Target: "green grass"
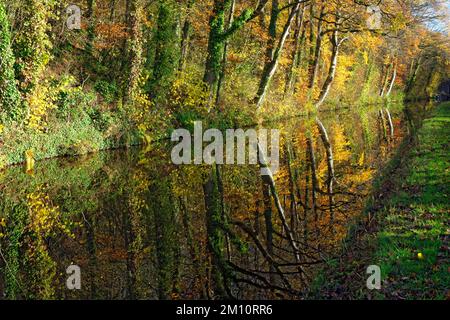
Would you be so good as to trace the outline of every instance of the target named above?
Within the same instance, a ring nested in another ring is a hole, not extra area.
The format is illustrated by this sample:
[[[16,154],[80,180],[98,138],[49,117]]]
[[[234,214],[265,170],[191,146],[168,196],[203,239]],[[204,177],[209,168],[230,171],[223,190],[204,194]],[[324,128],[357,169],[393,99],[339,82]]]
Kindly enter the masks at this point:
[[[450,234],[450,221],[448,196],[450,177],[449,145],[450,141],[450,103],[439,105],[431,118],[424,121],[423,127],[419,130],[417,140],[412,150],[407,154],[402,169],[403,173],[396,176],[397,191],[390,199],[388,203],[378,215],[379,224],[377,238],[377,247],[375,257],[381,267],[384,280],[384,285],[382,292],[385,298],[414,299],[446,299],[450,286],[450,262],[449,258]]]

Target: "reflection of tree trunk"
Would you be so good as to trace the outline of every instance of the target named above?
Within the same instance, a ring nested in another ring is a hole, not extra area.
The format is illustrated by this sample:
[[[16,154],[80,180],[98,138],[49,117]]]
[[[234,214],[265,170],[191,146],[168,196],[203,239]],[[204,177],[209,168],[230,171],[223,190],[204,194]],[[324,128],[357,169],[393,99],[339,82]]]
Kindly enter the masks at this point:
[[[407,119],[408,123],[407,130],[408,128],[408,135],[413,136],[415,136],[417,131],[417,127],[412,113],[409,107],[408,106],[404,108],[404,111],[405,119]]]
[[[316,117],[316,123],[319,129],[321,139],[325,148],[327,157],[327,166],[328,170],[327,187],[327,193],[329,198],[330,216],[332,222],[334,218],[334,212],[333,210],[335,202],[334,203],[333,188],[333,183],[335,179],[334,162],[332,148],[326,129],[321,121]]]
[[[277,208],[283,227],[294,253],[295,258],[298,263],[300,260],[299,251],[297,246],[292,232],[287,222],[285,214],[278,195],[276,189],[275,183],[271,174],[262,176],[264,183],[270,187],[270,191],[274,199],[275,205]],[[260,157],[260,163],[261,167],[267,167],[267,162],[261,148],[258,143],[258,153]]]
[[[218,188],[220,200],[220,204],[221,214],[222,221],[226,222],[226,216],[224,200],[224,191],[222,178],[221,171],[221,166],[217,164],[216,165],[216,173]],[[231,246],[228,234],[225,234],[225,238],[227,253],[228,261],[231,261]]]
[[[132,228],[131,223],[129,216],[129,212],[123,212],[123,221],[125,229],[124,236],[125,244],[125,248],[127,252],[126,259],[126,267],[127,271],[126,275],[127,285],[126,295],[126,299],[132,300],[136,300],[135,292],[136,278],[135,257],[135,253],[132,247],[132,244],[135,238],[135,235]]]
[[[196,274],[196,279],[200,284],[201,289],[200,296],[201,299],[206,299],[208,296],[206,290],[206,285],[204,277],[205,272],[205,268],[201,265],[201,259],[197,242],[193,240],[192,228],[192,224],[190,218],[190,214],[188,211],[186,204],[186,199],[179,198],[182,215],[182,220],[187,242],[192,262],[193,262],[193,270]]]
[[[304,194],[305,200],[305,204],[303,220],[303,233],[304,241],[306,244],[308,237],[308,214],[310,207],[309,202],[310,204],[309,197],[309,187],[310,183],[309,164],[309,156],[308,141],[307,144],[306,161],[308,169],[306,170],[305,177],[305,190]]]
[[[15,223],[8,223],[5,228],[8,235],[8,244],[3,252],[3,245],[0,241],[0,249],[1,257],[4,263],[4,269],[1,269],[1,274],[4,275],[4,290],[2,298],[13,300],[27,297],[27,293],[22,286],[24,283],[27,284],[27,279],[22,279],[19,277],[21,270],[21,265],[23,262],[21,254],[22,238],[24,230],[28,224],[29,213],[29,209],[27,205],[22,203],[18,204],[13,202],[5,197],[0,198],[1,212],[9,212],[8,217]]]
[[[175,259],[177,242],[175,230],[175,209],[173,201],[170,196],[172,193],[170,183],[166,178],[159,177],[158,181],[150,187],[147,201],[152,204],[151,209],[153,214],[155,229],[155,233],[156,257],[158,268],[158,295],[160,299],[170,299],[173,288],[173,276],[175,272]]]
[[[95,232],[92,219],[91,214],[83,214],[83,217],[86,223],[86,242],[87,248],[89,255],[89,268],[92,275],[97,274],[97,262],[95,242]],[[91,298],[94,299],[96,298],[97,291],[95,279],[95,275],[90,282]]]
[[[382,138],[387,141],[387,132],[386,123],[383,110],[381,108],[379,111],[379,116],[381,127],[382,134]]]
[[[289,143],[290,142],[286,142],[286,146],[287,160],[289,176],[290,199],[290,207],[291,227],[291,231],[292,229],[295,235],[295,232],[298,218],[297,215],[297,208],[295,194],[295,186],[296,188],[294,175],[292,167],[292,156],[291,147]]]
[[[316,190],[318,190],[319,189],[318,184],[316,170],[316,164],[313,146],[310,138],[307,138],[306,143],[307,141],[308,159],[310,163],[311,176],[312,180],[311,186],[311,190],[312,208],[316,222],[318,221],[318,217],[316,201]]]
[[[210,173],[207,181],[203,186],[205,199],[206,219],[208,239],[208,248],[212,256],[212,268],[211,270],[213,282],[213,288],[214,294],[221,298],[225,298],[228,296],[226,286],[227,281],[226,266],[226,261],[223,254],[224,246],[224,235],[221,227],[223,224],[220,204],[220,200],[216,177],[215,168],[213,167]]]
[[[389,111],[389,109],[385,108],[387,109],[385,109],[388,121],[389,128],[391,140],[392,139],[394,138],[394,127],[391,115]]]
[[[263,191],[264,213],[265,222],[266,230],[266,241],[267,251],[270,256],[273,257],[273,236],[272,213],[272,204],[270,196],[270,188],[267,184],[263,183],[262,185]],[[274,272],[274,267],[271,263],[269,266],[269,272],[271,272],[270,279],[273,284],[273,277],[272,272]]]

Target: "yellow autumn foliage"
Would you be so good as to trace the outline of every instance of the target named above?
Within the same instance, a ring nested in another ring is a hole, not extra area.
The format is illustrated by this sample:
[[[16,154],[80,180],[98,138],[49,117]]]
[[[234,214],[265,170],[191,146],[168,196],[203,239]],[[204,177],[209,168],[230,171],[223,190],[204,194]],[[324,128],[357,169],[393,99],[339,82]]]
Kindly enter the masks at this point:
[[[30,214],[30,223],[28,227],[38,237],[38,241],[45,239],[47,237],[56,233],[56,231],[61,231],[67,235],[72,236],[68,227],[62,220],[60,208],[54,205],[50,199],[48,194],[44,191],[42,187],[39,187],[36,191],[32,192],[27,195],[27,203]]]
[[[207,108],[209,97],[209,95],[206,84],[196,78],[193,73],[189,72],[182,72],[177,78],[172,85],[170,93],[172,106],[176,109],[193,110],[198,109],[202,110]]]
[[[43,131],[47,125],[47,116],[49,111],[55,108],[54,102],[54,98],[52,95],[52,91],[49,90],[48,86],[42,84],[38,84],[33,90],[31,94],[28,99],[29,111],[29,115],[27,121],[29,127],[39,131]]]
[[[345,135],[344,128],[345,127],[341,124],[337,123],[333,125],[333,132],[334,142],[333,146],[334,160],[338,162],[341,161],[347,161],[350,159],[352,152],[351,154],[350,147],[350,143]]]
[[[334,82],[332,88],[333,91],[338,92],[345,92],[346,85],[348,80],[349,80],[352,75],[353,66],[354,66],[356,60],[354,56],[352,55],[342,55],[339,59],[337,67],[337,70]]]
[[[52,82],[54,82],[54,77],[47,80],[39,81],[28,95],[26,100],[28,104],[29,110],[27,121],[26,121],[29,128],[44,132],[48,125],[48,118],[50,111],[57,108],[56,102],[58,95],[61,91],[78,90],[82,90],[79,88],[73,89],[72,86],[75,81],[74,77],[62,77],[55,86]]]

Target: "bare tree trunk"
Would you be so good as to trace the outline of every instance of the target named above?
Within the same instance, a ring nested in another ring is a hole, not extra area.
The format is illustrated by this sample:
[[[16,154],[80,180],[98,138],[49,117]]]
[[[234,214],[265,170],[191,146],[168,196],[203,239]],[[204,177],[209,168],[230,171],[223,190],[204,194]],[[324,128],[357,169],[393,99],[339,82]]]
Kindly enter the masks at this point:
[[[380,92],[380,96],[383,97],[384,97],[386,91],[389,83],[389,75],[391,72],[392,67],[393,69],[393,64],[392,61],[386,69],[385,75],[383,76],[382,85]]]
[[[272,58],[268,61],[266,63],[260,82],[257,94],[254,100],[257,109],[260,109],[264,101],[269,84],[276,71],[280,57],[289,33],[291,28],[292,22],[300,7],[300,3],[297,3],[291,11],[289,16],[284,26],[284,28],[278,43],[272,55]]]
[[[315,104],[316,108],[318,108],[322,105],[326,98],[330,90],[332,84],[334,80],[336,72],[338,59],[340,43],[338,40],[338,32],[336,29],[331,36],[332,50],[330,65],[327,78],[324,83],[321,90],[318,100]]]
[[[324,14],[325,7],[324,4],[321,8],[320,17],[319,22],[318,20],[315,48],[313,57],[311,57],[309,68],[309,76],[308,89],[312,90],[314,87],[315,82],[317,77],[320,58],[322,41],[322,21]],[[315,18],[312,16],[310,17],[311,21]]]
[[[309,71],[311,67],[312,61],[314,56],[315,48],[314,20],[315,12],[315,1],[313,0],[310,5],[309,10],[309,40],[308,38],[309,44],[309,53],[308,58],[309,62],[308,65]]]
[[[326,151],[327,159],[328,176],[327,179],[327,193],[329,198],[330,216],[331,221],[335,220],[334,219],[334,206],[335,204],[333,192],[333,184],[335,180],[334,160],[333,156],[332,147],[326,129],[321,121],[316,117],[316,123],[318,127],[320,133],[321,139]]]
[[[296,24],[296,28],[294,34],[294,47],[292,52],[291,61],[292,61],[288,69],[286,76],[285,91],[285,95],[291,91],[293,86],[295,82],[294,72],[295,68],[299,65],[298,59],[302,58],[301,57],[301,53],[303,42],[303,38],[305,27],[304,19],[305,17],[305,6],[303,3],[301,10],[297,13]]]

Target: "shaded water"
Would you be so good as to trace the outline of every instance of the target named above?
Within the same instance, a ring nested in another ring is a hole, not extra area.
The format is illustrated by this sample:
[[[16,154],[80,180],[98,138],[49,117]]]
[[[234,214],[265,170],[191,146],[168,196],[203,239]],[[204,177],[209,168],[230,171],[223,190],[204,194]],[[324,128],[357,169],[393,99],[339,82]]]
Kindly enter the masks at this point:
[[[201,299],[226,297],[245,298],[299,298],[309,286],[320,268],[333,268],[333,263],[324,263],[337,255],[350,222],[362,212],[370,194],[372,181],[377,172],[389,159],[411,126],[413,110],[391,107],[392,128],[385,110],[381,118],[379,107],[355,113],[350,110],[337,113],[329,112],[319,116],[329,140],[319,129],[317,119],[298,118],[264,126],[281,129],[282,133],[280,168],[272,185],[263,181],[256,166],[174,166],[170,160],[171,144],[167,142],[156,148],[139,149],[105,152],[78,158],[54,159],[38,163],[33,175],[26,174],[20,165],[0,171],[0,294],[7,299],[33,298],[138,299]],[[67,290],[66,285],[66,268],[73,263],[81,268],[81,290]],[[333,162],[327,161],[332,152]]]

